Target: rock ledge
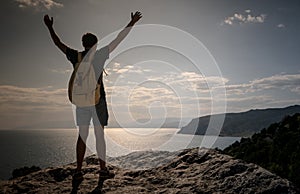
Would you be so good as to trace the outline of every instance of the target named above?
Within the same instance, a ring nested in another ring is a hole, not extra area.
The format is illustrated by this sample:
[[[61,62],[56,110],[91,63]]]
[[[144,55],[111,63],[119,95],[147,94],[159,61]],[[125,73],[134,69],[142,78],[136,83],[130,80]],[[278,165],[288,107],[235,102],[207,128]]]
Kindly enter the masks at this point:
[[[215,150],[194,148],[184,150],[177,152],[152,152],[152,151],[132,153],[128,155],[115,158],[109,158],[110,163],[109,168],[116,172],[116,178],[108,180],[104,183],[103,192],[106,193],[205,193],[289,193],[300,193],[287,179],[283,179],[256,165],[246,163],[241,160],[235,159],[230,156],[222,154]],[[70,193],[72,189],[71,184],[71,176],[75,167],[75,163],[60,167],[44,169],[15,179],[0,182],[0,193]],[[90,156],[85,159],[86,165],[84,165],[84,180],[80,186],[78,193],[90,193],[96,186],[98,178],[98,166],[96,156]],[[148,169],[142,169],[142,162]],[[152,164],[155,168],[149,168]]]

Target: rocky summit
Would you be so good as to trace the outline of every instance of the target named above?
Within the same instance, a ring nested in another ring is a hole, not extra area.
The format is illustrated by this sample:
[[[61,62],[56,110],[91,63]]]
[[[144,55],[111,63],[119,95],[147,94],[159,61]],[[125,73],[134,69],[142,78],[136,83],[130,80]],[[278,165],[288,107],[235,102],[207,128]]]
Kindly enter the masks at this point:
[[[175,152],[161,152],[157,151],[137,152],[115,158],[109,158],[109,168],[114,171],[116,175],[114,179],[106,180],[103,186],[102,193],[135,193],[202,193],[250,193],[300,193],[292,183],[285,179],[283,179],[252,163],[245,163],[244,161],[222,154],[218,151],[210,149],[201,149],[193,148]],[[72,189],[72,174],[75,168],[75,163],[59,167],[43,169],[14,179],[0,182],[0,193],[71,193]],[[97,184],[99,171],[97,158],[94,156],[90,156],[85,159],[85,164],[83,169],[84,175],[84,179],[76,193],[89,193],[93,191]]]

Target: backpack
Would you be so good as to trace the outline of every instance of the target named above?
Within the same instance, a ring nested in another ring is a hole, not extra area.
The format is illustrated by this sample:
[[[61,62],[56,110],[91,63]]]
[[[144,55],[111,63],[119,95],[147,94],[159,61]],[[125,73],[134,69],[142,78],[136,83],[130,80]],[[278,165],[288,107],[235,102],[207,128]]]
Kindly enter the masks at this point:
[[[84,107],[93,106],[99,103],[100,97],[100,85],[97,80],[95,74],[94,68],[91,62],[94,56],[94,53],[90,53],[89,57],[83,58],[82,57],[82,53],[78,52],[78,61],[76,64],[69,81],[68,88],[68,95],[70,102],[79,107]]]

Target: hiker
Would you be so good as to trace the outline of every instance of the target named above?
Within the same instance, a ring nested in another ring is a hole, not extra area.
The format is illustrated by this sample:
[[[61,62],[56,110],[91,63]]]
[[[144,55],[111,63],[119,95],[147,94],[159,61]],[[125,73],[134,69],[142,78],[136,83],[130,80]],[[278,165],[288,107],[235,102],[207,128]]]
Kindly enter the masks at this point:
[[[72,64],[74,69],[79,62],[80,64],[80,56],[83,57],[89,53],[94,53],[92,63],[97,79],[97,81],[100,86],[100,98],[98,103],[93,106],[82,107],[76,106],[76,123],[79,128],[79,133],[76,147],[77,167],[73,177],[73,183],[79,185],[83,180],[82,165],[84,156],[86,149],[86,144],[85,144],[89,131],[89,125],[92,118],[93,122],[96,139],[96,148],[100,164],[99,180],[103,180],[114,177],[114,173],[109,171],[106,166],[105,158],[106,154],[106,145],[104,137],[104,126],[107,126],[108,116],[107,106],[104,87],[102,77],[103,79],[103,68],[105,61],[109,58],[109,54],[114,50],[127,35],[138,20],[143,16],[139,11],[131,14],[131,20],[128,24],[117,36],[111,43],[98,50],[93,52],[88,52],[96,48],[98,40],[96,36],[91,33],[87,33],[82,36],[82,44],[85,50],[80,52],[65,45],[56,34],[53,27],[53,18],[50,19],[48,15],[44,15],[44,22],[50,33],[52,39],[56,46],[65,54],[67,58]]]

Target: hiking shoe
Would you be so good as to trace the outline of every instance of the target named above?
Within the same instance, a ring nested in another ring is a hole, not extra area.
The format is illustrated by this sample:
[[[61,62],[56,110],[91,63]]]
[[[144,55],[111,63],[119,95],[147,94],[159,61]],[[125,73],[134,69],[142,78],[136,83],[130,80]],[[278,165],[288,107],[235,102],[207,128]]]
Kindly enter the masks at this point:
[[[99,175],[99,181],[102,180],[104,180],[114,178],[115,174],[112,172],[110,172],[107,168],[103,170],[100,170]]]
[[[88,193],[89,194],[103,194],[102,188],[99,186],[97,186],[94,190]]]
[[[83,180],[83,174],[80,170],[79,172],[76,172],[72,177],[72,186],[73,188],[77,188],[81,183]]]

